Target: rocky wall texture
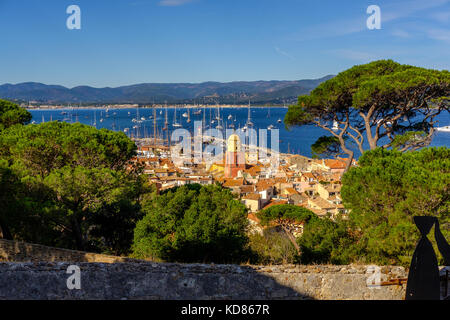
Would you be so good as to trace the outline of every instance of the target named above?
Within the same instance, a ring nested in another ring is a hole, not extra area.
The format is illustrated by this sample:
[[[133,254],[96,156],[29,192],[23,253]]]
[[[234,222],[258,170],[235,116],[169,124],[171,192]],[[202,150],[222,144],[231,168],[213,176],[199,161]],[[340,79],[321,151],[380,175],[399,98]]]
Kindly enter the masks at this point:
[[[79,268],[80,289],[68,289],[67,281],[73,284],[73,273],[67,273],[68,267],[74,263],[62,262],[41,262],[29,263],[8,262],[0,264],[0,299],[173,299],[330,299],[376,299],[399,300],[404,299],[406,284],[373,287],[368,287],[368,278],[374,276],[366,266],[300,266],[294,265],[272,266],[250,266],[195,264],[177,264],[144,262],[136,263],[131,262],[119,263],[75,263]],[[403,267],[382,267],[378,269],[382,281],[408,277]]]

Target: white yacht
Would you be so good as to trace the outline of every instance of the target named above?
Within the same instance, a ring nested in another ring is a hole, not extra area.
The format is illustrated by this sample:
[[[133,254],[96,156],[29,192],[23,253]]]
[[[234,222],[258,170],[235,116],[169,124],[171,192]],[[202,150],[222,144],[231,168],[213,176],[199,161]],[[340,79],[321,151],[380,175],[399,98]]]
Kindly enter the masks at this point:
[[[438,127],[434,130],[438,131],[445,132],[450,132],[450,126],[444,126],[442,127]]]
[[[339,129],[339,125],[337,121],[334,121],[333,123],[332,130],[338,130]]]

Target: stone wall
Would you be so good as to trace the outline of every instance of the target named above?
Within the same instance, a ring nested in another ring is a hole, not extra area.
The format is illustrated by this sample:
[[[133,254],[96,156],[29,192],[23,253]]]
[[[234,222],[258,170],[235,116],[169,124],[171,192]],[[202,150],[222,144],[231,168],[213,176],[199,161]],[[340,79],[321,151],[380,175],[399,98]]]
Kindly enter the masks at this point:
[[[371,289],[366,285],[370,274],[367,266],[330,266],[326,265],[308,266],[293,265],[273,266],[255,266],[155,263],[120,257],[55,248],[39,245],[0,239],[0,299],[334,299],[377,299],[400,300],[405,296],[406,284],[375,287]],[[381,282],[407,277],[407,272],[401,267],[380,267]],[[74,264],[80,267],[81,277],[81,289],[68,290],[67,279],[72,275],[67,273],[67,268]]]
[[[101,262],[106,263],[125,262],[132,261],[137,262],[136,260],[122,257],[100,254],[57,248],[23,242],[0,239],[0,262],[38,262],[45,261],[49,262],[58,261],[81,262]]]
[[[39,263],[0,263],[0,299],[251,299],[376,299],[399,300],[404,298],[406,285],[392,285],[369,289],[366,283],[369,276],[366,266],[296,266],[292,265],[276,266],[253,266],[155,263],[148,262],[134,263],[75,263],[80,269],[81,289],[68,289],[66,280],[73,275],[66,272],[71,263],[64,262],[41,262]],[[382,281],[397,278],[403,278],[407,275],[402,267],[381,267]]]

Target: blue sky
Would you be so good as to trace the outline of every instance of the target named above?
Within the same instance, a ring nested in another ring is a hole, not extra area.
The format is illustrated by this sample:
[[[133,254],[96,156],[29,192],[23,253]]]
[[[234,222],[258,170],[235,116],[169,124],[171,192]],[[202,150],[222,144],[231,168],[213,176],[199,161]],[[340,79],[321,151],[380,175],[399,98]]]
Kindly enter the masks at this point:
[[[316,0],[124,0],[0,0],[0,84],[33,81],[67,86],[88,85],[98,87],[126,85],[147,82],[184,82],[262,80],[291,80],[321,77],[328,74],[335,74],[352,66],[374,60],[391,58],[399,62],[435,69],[450,69],[450,0],[383,0]],[[68,30],[66,26],[66,7],[76,3],[81,9],[81,30]],[[374,4],[381,8],[381,30],[366,29],[367,7]]]

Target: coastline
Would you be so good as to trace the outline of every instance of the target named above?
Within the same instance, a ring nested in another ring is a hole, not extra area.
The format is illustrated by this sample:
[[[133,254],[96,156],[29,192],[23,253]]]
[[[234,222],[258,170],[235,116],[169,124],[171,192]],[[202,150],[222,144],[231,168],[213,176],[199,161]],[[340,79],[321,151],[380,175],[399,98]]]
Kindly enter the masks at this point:
[[[125,105],[127,106],[119,105],[108,105],[104,106],[79,106],[75,107],[59,106],[51,106],[29,107],[23,107],[27,110],[34,111],[57,110],[86,110],[97,109],[101,110],[112,109],[110,110],[119,109],[154,109],[152,108],[162,109],[166,108],[171,109],[175,108],[184,109],[207,109],[211,108],[232,109],[245,109],[249,107],[248,105],[169,105],[141,106]],[[251,105],[251,108],[288,108],[288,106],[274,105]]]

